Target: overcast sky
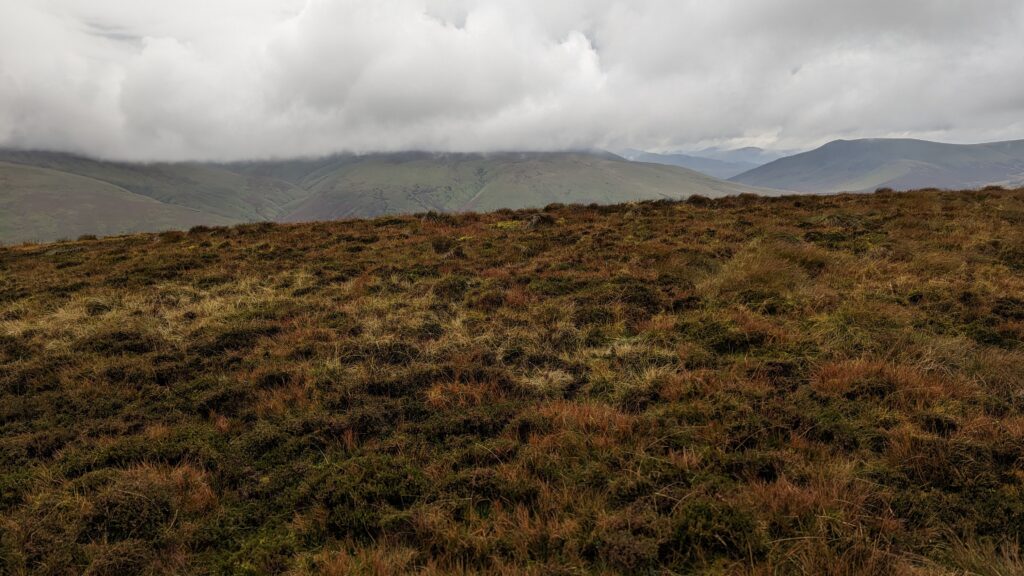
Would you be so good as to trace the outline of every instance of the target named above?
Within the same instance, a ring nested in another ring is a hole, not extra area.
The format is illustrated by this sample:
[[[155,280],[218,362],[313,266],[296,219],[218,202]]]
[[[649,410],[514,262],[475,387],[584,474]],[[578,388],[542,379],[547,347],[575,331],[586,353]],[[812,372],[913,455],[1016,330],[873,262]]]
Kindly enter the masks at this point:
[[[535,150],[599,147],[665,150],[754,145],[779,149],[808,148],[836,138],[911,136],[957,143],[1024,138],[1024,0],[77,0],[0,0],[0,146],[56,149],[122,159],[229,159],[411,149],[458,151]]]

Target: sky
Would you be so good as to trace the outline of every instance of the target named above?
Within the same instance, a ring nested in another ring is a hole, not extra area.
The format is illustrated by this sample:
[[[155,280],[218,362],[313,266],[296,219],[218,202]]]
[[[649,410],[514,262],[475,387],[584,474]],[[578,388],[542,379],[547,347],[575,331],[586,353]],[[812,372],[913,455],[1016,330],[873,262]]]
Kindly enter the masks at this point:
[[[808,149],[837,138],[910,137],[964,143],[1024,138],[1024,0],[269,0],[0,0],[0,147],[58,150],[122,160],[231,160],[397,150],[475,151],[637,148],[658,151],[757,146],[780,150]]]

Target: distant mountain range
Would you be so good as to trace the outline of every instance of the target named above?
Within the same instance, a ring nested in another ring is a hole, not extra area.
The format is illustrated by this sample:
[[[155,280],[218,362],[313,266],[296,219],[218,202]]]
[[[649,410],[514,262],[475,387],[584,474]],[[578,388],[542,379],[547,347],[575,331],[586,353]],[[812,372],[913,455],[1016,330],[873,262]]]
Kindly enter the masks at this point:
[[[699,153],[716,157],[625,151],[634,161],[606,152],[463,154],[410,153],[330,156],[326,158],[229,163],[127,163],[102,161],[61,153],[0,150],[0,242],[45,241],[88,234],[105,235],[263,221],[305,221],[378,216],[393,213],[476,211],[541,207],[551,203],[614,203],[663,198],[679,199],[696,194],[713,197],[749,193],[872,191],[883,186],[899,190],[930,187],[950,189],[976,188],[991,184],[1024,187],[1024,141],[971,145],[956,145],[905,139],[835,141],[815,150],[777,159],[738,174],[744,169],[779,154],[755,148],[728,150],[706,149]]]
[[[688,153],[694,156],[713,159],[726,162],[759,165],[763,165],[798,152],[795,151],[766,150],[758,147],[747,147],[736,149],[724,149],[716,147],[712,147]]]
[[[746,147],[738,149],[707,148],[694,152],[678,152],[658,153],[632,149],[627,149],[620,152],[623,157],[633,161],[670,165],[690,169],[716,178],[727,179],[731,178],[788,155],[788,152],[771,151],[755,147]]]
[[[759,166],[761,164],[743,161],[733,162],[679,153],[669,153],[663,154],[633,150],[623,151],[623,156],[632,161],[667,165],[681,167],[693,170],[716,178],[727,179],[748,171]]]
[[[631,162],[612,154],[572,152],[558,153],[453,154],[414,153],[334,156],[318,159],[250,162],[226,164],[192,163],[136,164],[100,161],[67,154],[43,152],[0,151],[0,242],[45,241],[88,234],[103,235],[188,228],[197,225],[223,225],[255,221],[310,221],[430,211],[484,211],[506,208],[542,207],[551,203],[613,203],[662,198],[680,199],[696,194],[714,197],[733,194],[770,192],[713,178],[684,168],[655,164]]]
[[[908,139],[866,139],[849,141],[837,140],[812,151],[780,159],[734,177],[730,181],[755,186],[804,192],[826,193],[870,191],[884,187],[902,190],[922,188],[969,189],[993,184],[1011,186],[1024,186],[1024,141],[1015,141],[970,145],[958,145]]]

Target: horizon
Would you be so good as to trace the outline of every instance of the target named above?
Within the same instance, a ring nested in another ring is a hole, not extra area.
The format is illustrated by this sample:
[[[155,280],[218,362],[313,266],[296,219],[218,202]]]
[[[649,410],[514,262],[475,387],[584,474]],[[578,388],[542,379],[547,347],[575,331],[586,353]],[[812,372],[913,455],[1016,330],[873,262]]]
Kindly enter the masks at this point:
[[[1024,5],[1013,0],[890,3],[843,0],[825,5],[809,0],[773,0],[752,6],[736,0],[708,3],[577,1],[552,8],[534,0],[510,5],[492,0],[279,0],[165,3],[106,0],[84,4],[71,0],[9,0],[0,6],[0,147],[53,151],[120,161],[231,161],[413,151],[460,153],[636,149],[663,153],[753,147],[778,151],[811,150],[833,140],[905,138],[960,144],[1024,139],[1024,44]]]
[[[1006,140],[967,142],[952,142],[906,137],[864,137],[851,139],[839,138],[830,140],[812,148],[787,150],[749,146],[734,148],[709,147],[695,150],[681,149],[642,149],[632,148],[610,149],[592,148],[547,150],[539,149],[504,149],[480,151],[455,151],[418,149],[347,151],[342,150],[301,156],[270,156],[239,158],[232,160],[213,160],[191,159],[170,160],[150,159],[120,159],[56,149],[11,147],[0,145],[0,152],[32,154],[50,154],[71,156],[94,161],[127,164],[183,164],[190,163],[220,165],[254,163],[314,161],[338,157],[354,157],[359,158],[377,156],[386,157],[407,154],[419,154],[435,156],[470,156],[491,157],[520,154],[571,154],[592,155],[609,154],[631,162],[644,162],[627,157],[629,152],[668,156],[691,156],[698,159],[713,159],[708,153],[729,153],[753,150],[775,154],[781,159],[816,151],[831,144],[849,142],[908,141],[954,146],[982,146],[1024,142],[1024,138]]]

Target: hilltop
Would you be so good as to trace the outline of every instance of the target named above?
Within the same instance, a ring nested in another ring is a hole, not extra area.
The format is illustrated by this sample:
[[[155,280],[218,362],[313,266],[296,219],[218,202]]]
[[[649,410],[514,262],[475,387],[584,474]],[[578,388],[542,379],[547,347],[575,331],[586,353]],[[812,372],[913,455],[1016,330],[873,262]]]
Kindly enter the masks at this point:
[[[430,211],[451,212],[536,208],[552,203],[613,203],[653,199],[681,199],[691,195],[717,196],[769,192],[719,180],[682,168],[630,162],[608,153],[547,153],[455,154],[413,153],[333,156],[315,159],[273,160],[223,164],[205,163],[122,163],[49,152],[0,151],[0,243],[68,239],[83,235],[106,235],[145,231],[186,230],[194,225],[233,224],[261,221],[314,221]]]
[[[691,152],[668,152],[658,153],[634,149],[621,150],[621,156],[633,161],[676,166],[693,170],[716,178],[729,179],[781,158],[791,155],[794,152],[770,151],[755,147],[748,147],[736,149],[723,149],[715,147]]]
[[[636,150],[629,150],[624,153],[624,157],[632,161],[677,166],[689,169],[717,178],[728,179],[748,171],[762,164],[745,161],[727,161],[679,153],[655,153]]]
[[[313,194],[283,219],[287,221],[305,221],[431,211],[455,212],[506,209],[539,208],[552,203],[579,204],[612,204],[639,200],[682,199],[694,194],[713,197],[760,192],[753,188],[722,181],[684,168],[631,162],[615,156],[573,153],[543,154],[452,155],[422,154],[375,156],[360,159],[326,175],[320,174],[308,185]]]
[[[980,188],[989,185],[1019,186],[1024,184],[1024,141],[1015,141],[968,145],[959,145],[908,139],[866,139],[862,140],[837,140],[812,151],[783,158],[734,177],[730,180],[747,185],[817,193],[871,191],[884,187],[900,190],[924,188],[957,189]]]
[[[1017,574],[1024,570],[1024,343],[1024,190],[763,198],[750,196],[450,215],[437,212],[314,224],[254,224],[0,248],[0,572],[18,574],[238,573],[249,574]]]

